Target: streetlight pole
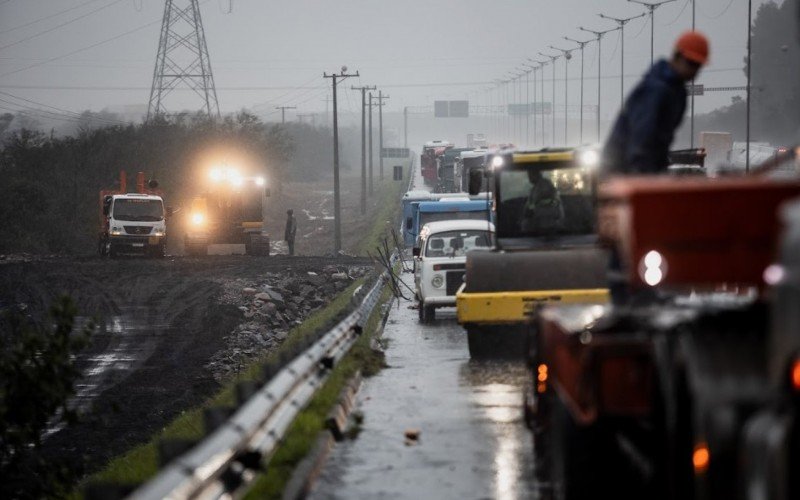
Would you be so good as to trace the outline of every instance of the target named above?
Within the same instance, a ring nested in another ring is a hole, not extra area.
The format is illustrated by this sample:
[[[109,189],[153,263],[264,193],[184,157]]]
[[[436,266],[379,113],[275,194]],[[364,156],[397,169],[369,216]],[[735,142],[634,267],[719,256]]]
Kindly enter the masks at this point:
[[[360,73],[350,74],[345,73],[347,69],[344,65],[339,74],[333,73],[329,75],[326,73],[322,74],[324,78],[331,78],[332,82],[333,96],[333,130],[334,152],[334,201],[335,223],[335,253],[338,254],[341,249],[341,209],[340,196],[339,173],[339,151],[338,128],[337,97],[337,80],[343,80],[349,77],[358,77]]]
[[[568,146],[568,63],[572,56],[572,52],[576,49],[563,49],[550,45],[549,47],[554,50],[562,52],[565,59],[565,108],[564,115],[565,137],[564,146]]]
[[[651,67],[654,61],[654,11],[659,7],[665,4],[670,3],[677,0],[664,0],[657,2],[648,2],[640,0],[628,0],[628,2],[642,5],[648,9],[649,19],[651,26],[651,51]]]
[[[591,40],[587,41],[582,41],[570,38],[565,36],[564,39],[572,42],[578,44],[581,52],[581,66],[580,89],[580,120],[579,143],[583,145],[583,127],[584,105],[584,52],[585,46],[591,42]]]
[[[530,97],[528,92],[526,95],[526,140],[531,141],[530,130],[530,116],[532,112]],[[534,85],[533,89],[534,101],[536,100],[536,73],[537,67],[529,64],[522,64],[529,70],[526,74],[527,86],[527,91],[529,92],[530,81],[527,75],[532,72]],[[533,124],[533,135],[532,142],[530,142],[530,146],[534,146],[536,142],[536,119],[534,115]],[[528,61],[537,62],[532,60],[529,57]],[[535,111],[535,105],[533,109]]]
[[[601,65],[602,59],[601,55],[602,39],[605,34],[621,29],[619,28],[615,28],[603,31],[596,31],[587,29],[583,27],[579,27],[579,30],[594,34],[598,43],[598,83],[597,116],[597,141],[600,142],[601,130],[601,116],[600,112],[601,100]]]
[[[383,128],[382,111],[384,104],[384,100],[390,97],[387,95],[383,95],[381,90],[378,97],[379,117],[379,178],[382,182],[384,178],[383,159]]]
[[[751,77],[752,61],[751,57],[752,47],[752,0],[748,0],[748,4],[747,49],[747,81],[746,100],[747,98],[746,113],[746,172],[749,173],[750,167],[750,154],[751,126],[750,118],[751,110]]]
[[[621,31],[620,35],[621,43],[621,62],[620,85],[621,107],[624,106],[624,26],[632,20],[644,17],[647,13],[643,13],[639,15],[626,18],[617,18],[605,15],[601,13],[599,15],[601,18],[613,21],[618,24]]]
[[[546,54],[539,52],[539,55],[550,59],[553,67],[552,86],[552,104],[551,102],[552,110],[552,133],[551,140],[555,143],[555,104],[556,100],[555,93],[555,61],[561,56],[554,56]]]
[[[351,89],[356,90],[360,90],[361,94],[362,107],[361,120],[362,129],[361,138],[361,182],[360,205],[360,212],[362,215],[366,213],[366,135],[366,90],[373,90],[377,87],[364,86],[360,87],[351,86]]]

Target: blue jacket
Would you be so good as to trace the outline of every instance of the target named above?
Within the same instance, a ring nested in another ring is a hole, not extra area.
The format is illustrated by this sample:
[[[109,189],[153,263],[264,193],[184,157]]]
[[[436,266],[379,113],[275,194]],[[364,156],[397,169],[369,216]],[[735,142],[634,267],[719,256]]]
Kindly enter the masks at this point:
[[[662,59],[655,63],[629,96],[615,123],[604,149],[603,161],[605,173],[640,174],[665,172],[669,164],[668,153],[676,131],[685,114],[687,94],[685,85],[667,61]]]

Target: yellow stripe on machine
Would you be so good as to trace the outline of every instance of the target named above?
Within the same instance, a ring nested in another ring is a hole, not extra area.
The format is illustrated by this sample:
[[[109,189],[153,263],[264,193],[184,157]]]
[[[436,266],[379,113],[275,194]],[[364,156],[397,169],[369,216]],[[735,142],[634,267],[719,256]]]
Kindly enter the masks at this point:
[[[533,163],[556,162],[566,162],[573,161],[575,157],[573,151],[569,151],[565,152],[542,152],[520,153],[513,153],[512,158],[514,163]]]
[[[594,289],[530,291],[496,292],[484,292],[474,293],[460,292],[456,294],[457,308],[457,316],[459,324],[472,323],[507,323],[522,322],[528,319],[535,310],[538,305],[556,303],[566,304],[587,303],[605,303],[609,301],[609,292],[607,288]]]
[[[260,228],[263,226],[263,222],[242,222],[242,227],[247,229],[251,229]]]

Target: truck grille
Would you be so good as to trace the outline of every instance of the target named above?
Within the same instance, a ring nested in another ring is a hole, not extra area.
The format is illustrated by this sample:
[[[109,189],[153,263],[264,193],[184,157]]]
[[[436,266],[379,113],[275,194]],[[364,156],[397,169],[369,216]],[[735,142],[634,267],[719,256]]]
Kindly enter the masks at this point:
[[[150,226],[123,226],[127,234],[139,235],[143,235],[150,234],[152,227]]]
[[[451,271],[446,273],[446,293],[448,296],[455,295],[457,291],[463,283],[463,278],[465,274],[464,269],[460,271]]]

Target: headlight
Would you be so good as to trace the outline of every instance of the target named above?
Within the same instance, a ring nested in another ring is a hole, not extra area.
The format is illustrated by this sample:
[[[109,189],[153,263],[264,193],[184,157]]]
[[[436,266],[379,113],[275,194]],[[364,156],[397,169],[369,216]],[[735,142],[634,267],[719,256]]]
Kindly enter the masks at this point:
[[[205,219],[204,214],[200,213],[193,213],[191,217],[191,220],[192,224],[196,225],[200,225],[204,223]]]
[[[121,229],[119,228],[114,227],[111,231],[111,235],[121,235],[122,233]]]
[[[599,153],[595,150],[586,150],[581,153],[579,158],[581,166],[591,168],[597,167],[600,161],[600,157]]]
[[[221,168],[212,168],[209,173],[209,175],[210,179],[214,182],[219,182],[224,179],[224,174]]]
[[[257,177],[255,180],[255,184],[260,187],[264,186],[265,184],[265,179],[262,177]]]
[[[496,169],[502,167],[504,163],[504,161],[503,157],[498,155],[499,156],[494,156],[491,161],[491,167],[492,169]]]
[[[435,274],[431,281],[432,286],[436,288],[440,288],[443,286],[444,282],[444,278],[439,274],[436,275]]]
[[[662,282],[666,274],[667,268],[666,261],[662,255],[656,250],[650,250],[640,262],[639,270],[640,276],[645,283],[650,286],[656,286]]]
[[[165,235],[165,231],[163,230],[157,230],[153,232],[154,237],[155,236],[163,236]]]

